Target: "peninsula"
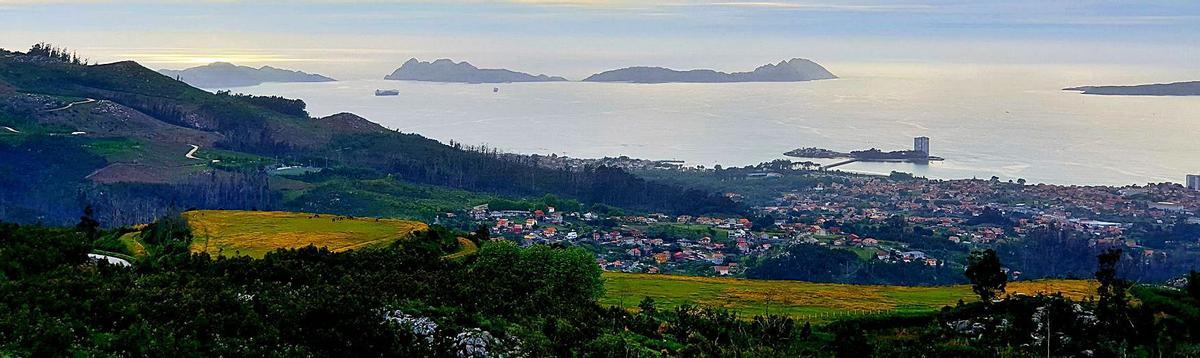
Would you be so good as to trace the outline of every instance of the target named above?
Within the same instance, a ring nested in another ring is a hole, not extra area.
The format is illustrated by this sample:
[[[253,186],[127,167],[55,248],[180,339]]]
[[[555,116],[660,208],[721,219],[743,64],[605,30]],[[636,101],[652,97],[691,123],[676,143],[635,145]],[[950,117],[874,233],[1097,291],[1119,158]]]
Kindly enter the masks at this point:
[[[412,57],[391,74],[383,78],[390,80],[398,80],[465,83],[500,83],[523,82],[545,82],[568,81],[562,77],[541,74],[535,75],[504,69],[480,69],[467,62],[455,62],[449,59],[439,59],[432,62],[424,62]]]
[[[585,82],[618,82],[641,83],[718,83],[741,82],[790,82],[832,79],[838,78],[819,64],[807,59],[794,58],[790,60],[761,66],[750,72],[740,72],[728,73],[705,69],[701,69],[682,71],[659,67],[632,67],[607,71],[596,74],[584,79]]]
[[[1190,81],[1188,82],[1179,82],[1160,84],[1153,84],[1122,86],[1084,86],[1063,89],[1069,91],[1078,91],[1082,94],[1101,95],[1155,96],[1200,96],[1200,81]]]
[[[210,64],[181,70],[160,69],[158,72],[169,77],[178,79],[192,86],[203,88],[219,88],[252,86],[270,82],[326,82],[337,81],[332,78],[317,74],[312,74],[299,71],[281,69],[269,66],[264,66],[257,68],[236,65],[224,62],[215,62]]]

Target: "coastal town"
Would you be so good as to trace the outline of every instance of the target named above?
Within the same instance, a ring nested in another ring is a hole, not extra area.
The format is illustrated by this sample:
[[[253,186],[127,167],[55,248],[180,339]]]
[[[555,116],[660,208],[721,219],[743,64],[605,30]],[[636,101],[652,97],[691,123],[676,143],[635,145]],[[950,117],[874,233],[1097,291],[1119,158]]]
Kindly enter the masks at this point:
[[[530,210],[492,210],[486,204],[447,214],[462,226],[483,225],[494,239],[512,240],[523,245],[545,244],[581,246],[593,251],[602,269],[621,272],[676,273],[714,276],[743,274],[748,265],[798,244],[854,252],[861,260],[938,267],[949,265],[960,266],[969,251],[1020,241],[1041,229],[1051,228],[1072,233],[1072,239],[1089,248],[1119,247],[1144,260],[1168,259],[1175,255],[1193,255],[1200,246],[1200,190],[1170,183],[1126,187],[1037,185],[997,180],[928,180],[904,175],[885,177],[812,170],[774,170],[769,177],[754,169],[745,175],[768,181],[797,176],[813,178],[811,186],[781,192],[770,202],[755,204],[747,217],[668,215],[657,213],[598,213],[585,210],[565,212],[549,206]],[[690,175],[715,175],[716,170],[688,169]],[[888,233],[889,227],[908,228],[904,234]],[[725,195],[740,198],[736,191]],[[1021,271],[1010,273],[1017,279]]]

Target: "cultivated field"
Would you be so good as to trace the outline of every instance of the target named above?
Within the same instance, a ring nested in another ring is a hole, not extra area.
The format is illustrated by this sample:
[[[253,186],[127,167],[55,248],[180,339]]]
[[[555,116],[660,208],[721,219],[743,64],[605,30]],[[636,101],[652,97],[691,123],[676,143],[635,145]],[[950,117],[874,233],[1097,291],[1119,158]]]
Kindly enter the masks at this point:
[[[191,248],[193,252],[207,252],[212,255],[246,255],[257,258],[263,257],[266,253],[279,248],[296,248],[306,246],[310,244],[336,251],[346,250],[374,245],[384,245],[409,236],[416,231],[426,230],[428,225],[413,221],[367,218],[351,218],[333,215],[319,215],[306,213],[208,210],[183,212],[192,230],[194,238]]]
[[[792,281],[758,280],[660,275],[616,273],[604,273],[606,296],[600,301],[607,305],[634,307],[645,297],[652,297],[661,308],[670,308],[687,303],[730,309],[745,317],[767,313],[787,315],[797,319],[815,322],[827,322],[842,316],[876,313],[913,313],[934,311],[946,305],[953,305],[960,299],[968,302],[977,299],[968,286],[919,287],[828,284]],[[1093,281],[1079,280],[1045,280],[1009,283],[1007,291],[1011,294],[1020,293],[1028,294],[1061,292],[1064,296],[1080,299],[1093,295],[1097,284]]]

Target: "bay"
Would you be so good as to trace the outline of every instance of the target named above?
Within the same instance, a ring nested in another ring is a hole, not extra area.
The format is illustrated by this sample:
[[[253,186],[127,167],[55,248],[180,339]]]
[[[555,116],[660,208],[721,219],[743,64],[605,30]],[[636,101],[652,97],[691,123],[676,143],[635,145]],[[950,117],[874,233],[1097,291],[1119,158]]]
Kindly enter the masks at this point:
[[[783,152],[800,147],[818,147],[842,151],[875,148],[887,150],[911,149],[913,136],[931,137],[931,153],[947,160],[923,165],[900,163],[855,163],[838,168],[847,171],[884,174],[894,170],[931,178],[947,179],[999,177],[1003,180],[1027,179],[1031,183],[1122,185],[1182,181],[1186,173],[1200,173],[1200,97],[1147,97],[1082,95],[1059,89],[1078,85],[1143,83],[1188,80],[1188,71],[1161,69],[1150,71],[1133,67],[939,64],[893,64],[847,64],[831,67],[842,79],[792,83],[648,84],[566,82],[499,84],[460,84],[375,80],[357,80],[323,83],[274,83],[230,89],[235,92],[304,99],[315,117],[349,111],[391,128],[440,140],[495,147],[508,152],[564,155],[587,158],[625,155],[638,158],[683,160],[692,165],[740,166],[783,158]],[[375,89],[398,89],[400,96],[373,96]]]

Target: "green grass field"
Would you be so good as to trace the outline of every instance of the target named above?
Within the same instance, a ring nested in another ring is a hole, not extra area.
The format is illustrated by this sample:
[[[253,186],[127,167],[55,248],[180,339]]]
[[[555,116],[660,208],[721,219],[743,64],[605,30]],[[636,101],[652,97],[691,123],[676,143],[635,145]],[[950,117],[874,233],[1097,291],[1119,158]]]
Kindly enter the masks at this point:
[[[726,308],[746,317],[768,313],[786,315],[797,319],[816,323],[827,322],[845,316],[878,313],[914,313],[934,311],[946,305],[953,305],[960,299],[967,301],[977,300],[969,286],[914,287],[865,285],[830,284],[793,281],[759,280],[604,272],[606,294],[601,300],[602,304],[633,308],[645,297],[652,297],[661,308],[671,308],[684,304],[692,304]],[[1083,280],[1044,280],[1009,283],[1008,290],[1009,294],[1022,293],[1028,294],[1062,292],[1065,297],[1084,298],[1095,293],[1096,282]]]
[[[334,252],[375,245],[384,245],[409,236],[414,232],[428,229],[427,225],[419,222],[402,220],[366,218],[350,218],[333,215],[318,215],[304,213],[215,210],[187,211],[183,215],[188,221],[194,236],[191,248],[193,252],[207,252],[212,255],[246,255],[260,259],[268,252],[281,248],[299,248],[310,244],[320,247],[327,247]]]

